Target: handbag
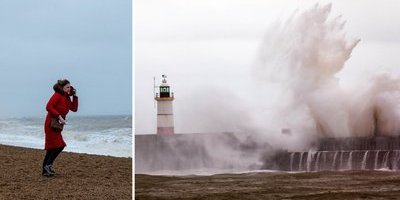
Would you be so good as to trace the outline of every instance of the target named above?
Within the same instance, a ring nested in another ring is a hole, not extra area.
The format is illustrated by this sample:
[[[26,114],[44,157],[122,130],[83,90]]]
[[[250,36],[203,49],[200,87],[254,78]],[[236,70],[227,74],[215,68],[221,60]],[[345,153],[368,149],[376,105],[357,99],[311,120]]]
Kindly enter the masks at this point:
[[[51,117],[50,126],[52,128],[56,130],[62,131],[64,126],[64,124],[61,124],[57,118],[53,117]]]

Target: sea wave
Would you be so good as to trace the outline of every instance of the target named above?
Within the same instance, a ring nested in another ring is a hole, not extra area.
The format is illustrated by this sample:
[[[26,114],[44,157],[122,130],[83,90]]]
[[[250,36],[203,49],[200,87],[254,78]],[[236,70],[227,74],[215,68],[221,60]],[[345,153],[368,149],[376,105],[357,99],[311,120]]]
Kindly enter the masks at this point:
[[[67,144],[65,151],[90,154],[105,155],[120,157],[132,157],[132,125],[130,116],[94,116],[92,117],[78,117],[69,119],[69,124],[65,126],[63,133],[63,137]],[[44,145],[44,130],[43,126],[44,118],[38,117],[34,118],[0,119],[0,144],[33,148],[43,149]]]

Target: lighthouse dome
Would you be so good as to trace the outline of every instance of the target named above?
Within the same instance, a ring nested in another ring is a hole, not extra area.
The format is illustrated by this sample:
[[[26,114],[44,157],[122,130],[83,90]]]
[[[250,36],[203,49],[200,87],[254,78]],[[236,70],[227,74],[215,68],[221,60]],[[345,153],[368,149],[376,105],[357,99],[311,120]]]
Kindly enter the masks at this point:
[[[164,81],[159,85],[162,86],[169,86],[167,82],[165,81],[164,83]]]

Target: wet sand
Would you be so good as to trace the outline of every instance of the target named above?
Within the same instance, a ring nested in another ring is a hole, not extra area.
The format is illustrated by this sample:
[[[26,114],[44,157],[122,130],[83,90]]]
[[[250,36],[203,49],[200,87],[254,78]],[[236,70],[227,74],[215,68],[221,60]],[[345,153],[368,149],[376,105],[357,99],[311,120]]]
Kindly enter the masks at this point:
[[[135,174],[135,196],[137,200],[156,199],[212,199],[214,200],[221,199],[227,200],[234,199],[323,199],[327,200],[332,199],[400,199],[400,172],[378,171],[354,171],[332,172],[326,171],[324,172],[299,173],[265,172],[238,174],[225,174],[209,176],[155,176],[139,174]]]
[[[41,176],[41,167],[45,151],[41,150],[0,145],[0,199],[128,199],[132,199],[132,158],[122,158],[62,152],[54,163],[54,168],[57,174],[51,178]]]

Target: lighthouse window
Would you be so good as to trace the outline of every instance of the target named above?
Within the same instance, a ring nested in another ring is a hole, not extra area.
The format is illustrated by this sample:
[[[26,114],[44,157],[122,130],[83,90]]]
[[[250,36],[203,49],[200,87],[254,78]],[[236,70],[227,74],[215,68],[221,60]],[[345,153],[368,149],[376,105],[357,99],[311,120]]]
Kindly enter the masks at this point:
[[[164,93],[165,92],[169,92],[169,88],[167,87],[162,87],[159,89],[161,90],[159,91]]]

